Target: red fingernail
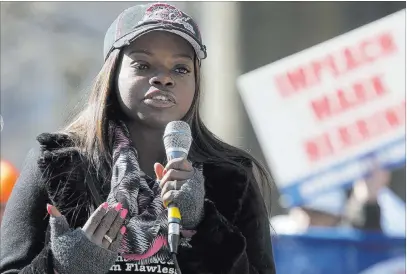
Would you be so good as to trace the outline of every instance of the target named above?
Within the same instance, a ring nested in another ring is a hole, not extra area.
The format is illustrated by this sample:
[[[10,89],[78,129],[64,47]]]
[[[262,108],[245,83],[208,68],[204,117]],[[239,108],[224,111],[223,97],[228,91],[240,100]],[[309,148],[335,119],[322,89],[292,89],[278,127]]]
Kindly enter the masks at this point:
[[[105,202],[102,204],[102,208],[106,209],[107,210],[109,205],[107,204],[109,203]]]
[[[122,209],[122,204],[121,203],[117,203],[115,207],[116,212],[117,211],[120,211],[121,207]]]
[[[47,203],[47,206],[46,206],[48,214],[52,215],[51,210],[52,205],[51,205]]]
[[[120,231],[121,234],[124,235],[126,231],[126,228],[127,227],[123,226]]]
[[[123,209],[120,214],[120,217],[123,219],[125,219],[126,215],[127,217],[128,210],[127,209]]]

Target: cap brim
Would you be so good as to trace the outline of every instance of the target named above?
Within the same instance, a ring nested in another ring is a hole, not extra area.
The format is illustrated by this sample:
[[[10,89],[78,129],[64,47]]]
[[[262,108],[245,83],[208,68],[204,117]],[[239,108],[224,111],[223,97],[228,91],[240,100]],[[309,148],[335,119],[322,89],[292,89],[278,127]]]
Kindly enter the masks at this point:
[[[110,51],[116,48],[120,48],[124,46],[128,45],[136,39],[144,35],[153,31],[164,31],[168,32],[173,33],[183,38],[189,42],[195,50],[196,54],[199,59],[205,59],[207,55],[203,48],[204,46],[199,43],[196,39],[185,31],[175,27],[153,26],[146,26],[146,27],[138,29],[122,37],[115,42],[112,46]]]

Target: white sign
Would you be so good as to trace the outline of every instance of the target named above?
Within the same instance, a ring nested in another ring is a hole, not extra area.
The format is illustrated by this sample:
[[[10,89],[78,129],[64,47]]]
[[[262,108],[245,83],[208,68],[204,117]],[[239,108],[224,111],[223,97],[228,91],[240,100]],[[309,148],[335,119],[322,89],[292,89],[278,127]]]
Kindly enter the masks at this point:
[[[405,88],[406,74],[405,65],[405,9],[394,14],[301,52],[243,75],[238,78],[238,85],[242,98],[271,170],[287,206],[299,205],[311,199],[316,195],[336,188],[348,186],[356,180],[365,176],[372,170],[372,157],[378,163],[387,168],[405,163]]]

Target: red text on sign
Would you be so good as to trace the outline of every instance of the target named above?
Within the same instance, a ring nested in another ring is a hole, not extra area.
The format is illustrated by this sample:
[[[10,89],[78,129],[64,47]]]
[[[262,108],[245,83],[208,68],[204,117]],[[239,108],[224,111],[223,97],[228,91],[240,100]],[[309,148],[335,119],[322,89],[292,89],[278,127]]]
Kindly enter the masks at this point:
[[[308,140],[304,144],[305,152],[309,161],[315,162],[337,154],[340,152],[344,152],[349,149],[368,141],[371,141],[381,136],[391,132],[405,125],[405,100],[401,103],[391,107],[389,107],[368,117],[361,118],[349,124],[340,126],[330,131],[314,137]]]
[[[323,120],[344,112],[348,110],[361,105],[367,102],[378,98],[388,92],[380,75],[376,75],[367,79],[360,80],[345,88],[338,89],[333,93],[329,93],[311,101],[311,108],[315,117],[319,120]]]
[[[299,66],[281,74],[274,76],[274,82],[279,92],[282,97],[288,97],[294,94],[297,94],[304,90],[315,86],[322,82],[323,76],[328,76],[336,78],[363,66],[371,63],[396,52],[397,48],[393,37],[390,32],[385,32],[374,36],[366,38],[353,45],[344,48],[336,52],[330,53],[322,57]]]

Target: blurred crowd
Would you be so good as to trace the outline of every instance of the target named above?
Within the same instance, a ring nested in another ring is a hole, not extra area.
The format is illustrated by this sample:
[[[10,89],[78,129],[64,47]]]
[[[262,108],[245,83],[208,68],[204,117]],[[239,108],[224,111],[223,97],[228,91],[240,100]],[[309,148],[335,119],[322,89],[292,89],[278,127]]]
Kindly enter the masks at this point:
[[[278,233],[288,234],[303,233],[308,229],[314,227],[329,227],[354,228],[369,231],[382,232],[387,235],[396,236],[405,236],[405,205],[404,201],[388,188],[391,181],[391,172],[377,167],[370,176],[365,179],[355,182],[352,188],[348,190],[335,190],[323,195],[319,196],[310,202],[300,207],[291,208],[286,215],[278,215],[272,218],[272,228]]]

